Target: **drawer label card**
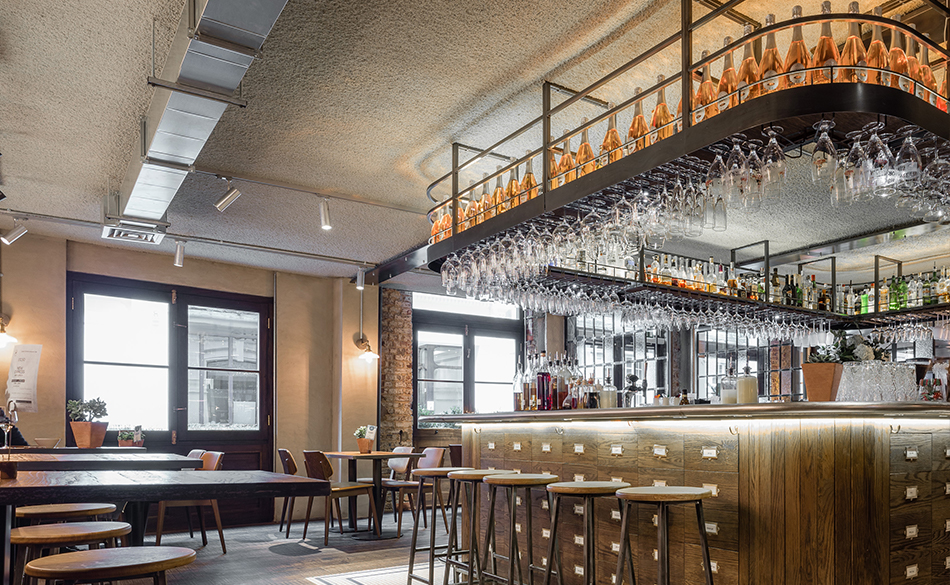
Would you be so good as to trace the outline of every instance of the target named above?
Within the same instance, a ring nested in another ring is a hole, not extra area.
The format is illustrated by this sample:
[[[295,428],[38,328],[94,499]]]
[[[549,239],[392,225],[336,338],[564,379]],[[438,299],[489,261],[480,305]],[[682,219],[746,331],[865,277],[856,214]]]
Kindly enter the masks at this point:
[[[945,522],[945,532],[950,533],[950,519],[947,519]]]
[[[908,486],[905,490],[905,500],[914,500],[918,498],[918,486]]]
[[[658,527],[658,515],[656,514],[654,514],[651,520],[653,525]]]
[[[950,459],[950,446],[947,446],[945,452],[945,458]]]
[[[705,522],[705,529],[707,534],[718,535],[719,533],[719,527],[717,523],[711,522]]]
[[[583,454],[585,451],[584,446],[583,444],[575,443],[573,448],[573,452],[576,454]]]
[[[548,529],[542,529],[542,538],[550,538],[550,530]]]
[[[488,445],[488,449],[490,450],[494,450],[495,448],[495,443],[493,442],[489,442]]]
[[[950,569],[950,556],[949,556],[945,558],[945,567],[946,569]]]
[[[517,468],[514,468],[512,469],[513,473],[519,474],[521,473],[521,469]]]
[[[701,485],[703,488],[711,491],[713,497],[718,497],[719,495],[719,489],[717,484],[707,484],[705,483]]]
[[[621,477],[611,477],[611,481],[614,482],[619,483],[623,483],[623,478]]]
[[[912,539],[918,537],[919,533],[918,525],[909,525],[905,527],[905,537],[908,539]]]
[[[545,500],[542,500],[542,506],[541,504],[542,509],[547,510],[549,509],[549,504],[547,499],[543,499]]]
[[[516,522],[515,527],[517,533],[521,533],[522,529],[521,524]]]
[[[616,575],[617,574],[613,573],[611,575],[611,584],[614,585],[616,584]]]
[[[657,549],[653,549],[652,556],[652,557],[654,561],[658,561],[658,553]]]
[[[522,500],[520,496],[516,496],[516,506],[521,506],[522,504]]]
[[[663,445],[654,445],[652,449],[653,456],[656,458],[668,458],[668,450],[667,446]]]
[[[917,447],[907,447],[905,450],[905,459],[908,461],[916,461],[918,458],[918,451],[919,451]]]
[[[710,561],[711,572],[714,574],[718,574],[718,562],[713,560]]]
[[[584,537],[581,535],[574,535],[574,544],[578,545],[579,546],[583,546],[584,544]]]
[[[584,508],[582,504],[574,504],[573,509],[573,513],[577,515],[583,515],[584,511]]]
[[[610,449],[610,454],[613,455],[622,455],[623,453],[623,445],[621,444],[612,444]]]
[[[522,450],[522,446],[520,442],[514,442],[513,445],[513,450],[516,451],[520,451]]]
[[[614,552],[620,552],[620,543],[618,542],[612,542],[611,545],[611,551]]]
[[[950,482],[946,482],[945,487],[945,495],[950,495]]]
[[[666,480],[653,480],[652,486],[657,487],[663,487],[667,486],[667,484]]]
[[[612,510],[611,513],[611,519],[614,520],[620,520],[622,519],[621,512],[618,510]]]
[[[585,476],[582,474],[575,474],[574,477],[573,481],[577,482],[581,482],[585,481]]]
[[[550,453],[551,451],[551,444],[549,443],[542,443],[541,447],[541,451],[544,453]]]
[[[718,447],[714,446],[710,447],[704,446],[702,448],[702,459],[707,460],[718,459]]]
[[[542,557],[541,560],[541,565],[542,567],[546,567],[547,565],[547,557]]]
[[[905,578],[908,579],[916,578],[919,574],[919,569],[917,564],[916,564],[905,567]]]
[[[579,565],[575,565],[574,568],[574,572],[576,575],[583,576],[584,572],[584,571],[583,567]]]
[[[494,467],[488,467],[489,470],[496,470],[496,468]]]

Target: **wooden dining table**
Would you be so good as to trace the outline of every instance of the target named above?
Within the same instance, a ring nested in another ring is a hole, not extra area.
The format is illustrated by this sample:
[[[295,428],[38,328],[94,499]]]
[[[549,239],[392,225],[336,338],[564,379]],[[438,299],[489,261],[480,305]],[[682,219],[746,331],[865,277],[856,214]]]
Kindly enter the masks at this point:
[[[0,522],[3,532],[3,566],[2,585],[11,584],[11,558],[10,537],[17,506],[58,503],[101,502],[128,502],[125,512],[127,520],[132,526],[130,541],[132,545],[142,545],[149,505],[163,500],[261,498],[327,496],[330,492],[330,484],[326,481],[258,470],[242,471],[219,470],[196,473],[164,470],[132,470],[118,471],[90,470],[86,471],[20,471],[15,479],[0,479]]]
[[[0,462],[15,462],[19,471],[74,471],[97,470],[170,470],[193,469],[201,467],[203,463],[201,459],[193,458],[171,453],[147,453],[143,452],[123,453],[40,453],[14,452],[10,454],[0,454]]]
[[[326,457],[344,460],[348,460],[348,481],[357,482],[357,462],[361,460],[368,460],[373,462],[373,488],[376,511],[376,521],[380,527],[384,503],[382,484],[382,461],[392,458],[401,458],[418,459],[423,457],[424,453],[400,453],[380,451],[373,451],[369,453],[361,453],[357,451],[347,451],[343,452],[325,452]],[[351,529],[356,530],[357,506],[357,497],[348,497],[349,515],[348,524]],[[359,535],[360,539],[370,540],[396,538],[396,531],[383,533],[381,530],[380,537],[371,532]]]

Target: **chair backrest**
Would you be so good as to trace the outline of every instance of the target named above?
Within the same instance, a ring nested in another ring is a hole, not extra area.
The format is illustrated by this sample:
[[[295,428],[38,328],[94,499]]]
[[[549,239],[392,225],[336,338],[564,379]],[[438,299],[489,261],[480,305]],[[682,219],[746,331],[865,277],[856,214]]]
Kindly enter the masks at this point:
[[[450,464],[453,467],[462,467],[462,444],[449,444]]]
[[[205,452],[205,450],[201,449],[192,449],[186,456],[186,457],[191,458],[200,459]]]
[[[296,475],[298,468],[291,452],[285,449],[278,449],[278,454],[285,474]]]
[[[422,450],[423,456],[419,461],[416,467],[420,469],[440,467],[444,456],[445,449],[437,447],[430,447]]]
[[[329,460],[322,451],[311,450],[313,451],[304,450],[305,467],[307,476],[314,479],[331,480],[333,473],[333,469]]]
[[[201,470],[219,470],[222,468],[224,452],[206,451],[201,456],[203,463]]]
[[[396,474],[400,474],[404,475],[408,473],[411,459],[409,458],[390,458],[387,462],[388,467],[391,469],[391,474],[390,479],[396,479]],[[395,453],[412,453],[414,447],[408,446],[394,447],[392,451]]]

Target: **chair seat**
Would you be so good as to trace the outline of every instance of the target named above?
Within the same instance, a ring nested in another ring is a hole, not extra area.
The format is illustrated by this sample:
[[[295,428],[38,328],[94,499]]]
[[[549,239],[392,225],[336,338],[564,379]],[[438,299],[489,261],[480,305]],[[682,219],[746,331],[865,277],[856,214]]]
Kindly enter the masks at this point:
[[[557,482],[559,478],[555,475],[543,474],[502,473],[504,474],[498,474],[485,476],[483,482],[493,485],[512,486],[539,486],[546,485]]]
[[[62,519],[86,517],[112,513],[116,511],[116,505],[105,503],[76,503],[74,504],[56,504],[25,506],[16,508],[16,514],[17,518],[34,519]]]
[[[34,578],[63,580],[90,581],[121,579],[152,574],[189,564],[196,558],[196,552],[189,548],[156,546],[158,547],[129,547],[73,552],[54,555],[33,560],[25,568],[26,574]]]
[[[446,477],[450,472],[471,469],[466,467],[438,467],[436,468],[419,468],[412,470],[412,475],[415,477]]]
[[[629,483],[623,482],[601,481],[573,481],[571,482],[559,482],[548,484],[546,489],[550,492],[565,495],[571,495],[584,496],[588,495],[597,496],[613,496],[617,490],[630,487]]]
[[[337,492],[357,490],[365,490],[374,487],[370,484],[357,482],[333,482],[330,484],[331,492]]]
[[[127,522],[78,522],[24,526],[11,530],[11,543],[24,546],[51,544],[82,544],[94,542],[100,542],[108,539],[121,537],[130,533],[131,527]]]
[[[384,480],[382,484],[384,488],[390,489],[409,488],[415,489],[419,487],[419,482],[415,481],[405,480]],[[429,489],[429,485],[427,483],[425,489]]]
[[[658,503],[667,502],[690,502],[712,497],[711,490],[701,488],[684,486],[647,486],[645,487],[633,487],[621,489],[616,492],[617,497],[629,501]]]
[[[499,475],[511,473],[517,473],[512,470],[482,469],[470,469],[468,470],[453,471],[448,474],[449,479],[461,481],[481,481],[486,477],[490,475]]]

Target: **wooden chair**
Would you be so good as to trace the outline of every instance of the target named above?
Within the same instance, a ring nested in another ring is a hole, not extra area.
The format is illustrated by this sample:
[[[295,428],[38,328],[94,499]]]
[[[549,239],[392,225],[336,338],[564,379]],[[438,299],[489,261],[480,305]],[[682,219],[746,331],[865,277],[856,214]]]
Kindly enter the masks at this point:
[[[283,531],[283,524],[286,517],[287,522],[287,526],[285,538],[289,538],[290,527],[292,520],[295,497],[284,498],[284,500],[279,527],[279,531]],[[283,449],[278,449],[278,454],[285,474],[292,475],[296,475],[298,470],[297,465],[290,451]]]
[[[397,523],[397,536],[401,536],[402,513],[404,500],[408,496],[410,507],[413,517],[418,513],[412,498],[412,494],[417,492],[420,482],[407,479],[390,479],[383,482],[384,489],[393,494],[394,514],[398,507]],[[440,467],[445,453],[445,448],[430,447],[423,450],[423,457],[419,459],[415,467],[420,469]],[[442,511],[447,531],[448,529],[448,522],[442,499],[442,493],[437,493],[438,505]],[[427,528],[427,519],[423,513],[423,523]],[[431,490],[431,485],[427,485],[423,488],[427,491]],[[407,478],[412,466],[407,465]],[[435,499],[432,504],[435,505]]]
[[[44,579],[50,582],[54,580],[58,581],[86,583],[151,577],[154,585],[166,585],[165,571],[194,562],[197,553],[189,548],[175,547],[123,547],[65,553],[36,559],[26,565],[26,575],[34,579]]]
[[[358,482],[332,482],[333,469],[327,457],[320,451],[310,451],[304,450],[306,475],[311,478],[331,481],[331,494],[325,497],[325,536],[324,545],[328,547],[328,538],[332,516],[331,502],[335,505],[337,518],[340,524],[340,533],[343,534],[343,522],[339,499],[345,497],[352,497],[360,495],[368,495],[370,502],[370,526],[374,524],[373,520],[376,516],[375,502],[372,485]],[[305,541],[311,513],[314,496],[310,496],[308,503],[303,535]],[[375,522],[375,530],[378,537],[380,534],[380,526]]]
[[[188,515],[187,507],[196,507],[197,511],[203,546],[207,546],[207,538],[202,507],[210,506],[214,516],[223,554],[227,553],[217,500],[212,499],[192,500],[160,501],[159,505],[156,535],[156,546],[160,545],[163,532],[164,519],[166,508],[173,507],[185,507]],[[222,467],[224,452],[206,451],[201,456],[203,467],[196,471],[209,470],[218,470]]]

